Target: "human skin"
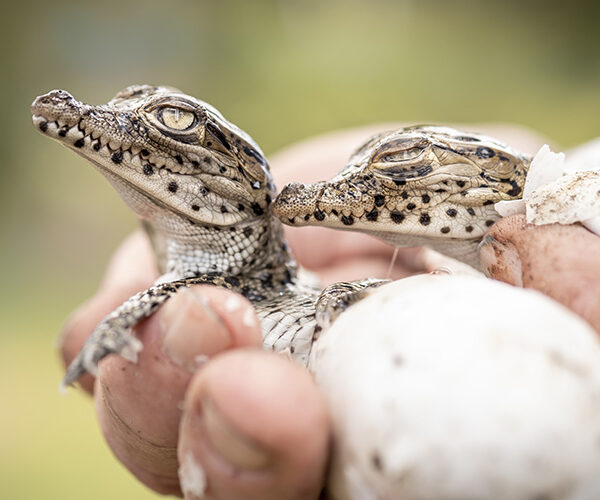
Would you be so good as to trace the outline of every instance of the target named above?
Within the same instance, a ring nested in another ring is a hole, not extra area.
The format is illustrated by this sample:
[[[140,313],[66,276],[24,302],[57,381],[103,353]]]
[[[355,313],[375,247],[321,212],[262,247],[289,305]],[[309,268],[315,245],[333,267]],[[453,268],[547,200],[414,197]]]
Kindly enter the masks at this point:
[[[309,374],[283,356],[261,350],[262,343],[258,320],[249,302],[230,291],[207,286],[197,286],[178,293],[156,313],[133,329],[144,345],[136,365],[113,355],[100,362],[98,377],[85,376],[79,381],[84,390],[93,394],[101,428],[114,454],[139,480],[156,491],[193,498],[193,475],[186,463],[201,464],[209,488],[204,498],[317,499],[323,483],[330,441],[330,430],[325,406]],[[299,262],[319,275],[323,284],[371,276],[386,277],[393,249],[377,240],[361,234],[309,227],[285,229],[288,240]],[[96,295],[74,312],[64,328],[60,343],[63,360],[68,365],[98,322],[128,297],[147,287],[158,277],[149,243],[140,231],[129,237],[115,253]],[[353,149],[375,132],[396,127],[392,124],[335,133],[305,141],[287,149],[271,160],[278,187],[292,180],[309,181],[326,179],[341,170]],[[462,127],[480,130],[497,137],[526,152],[534,153],[544,140],[527,130],[498,126]],[[421,250],[402,249],[390,275],[395,279],[427,270]],[[182,474],[188,491],[183,492],[177,468],[183,463]]]
[[[491,277],[514,285],[537,290],[553,298],[578,314],[600,333],[600,304],[598,300],[600,296],[600,237],[578,224],[568,225],[555,224],[540,226],[535,226],[526,222],[525,215],[516,215],[499,220],[489,231],[480,248],[480,257],[485,273]]]

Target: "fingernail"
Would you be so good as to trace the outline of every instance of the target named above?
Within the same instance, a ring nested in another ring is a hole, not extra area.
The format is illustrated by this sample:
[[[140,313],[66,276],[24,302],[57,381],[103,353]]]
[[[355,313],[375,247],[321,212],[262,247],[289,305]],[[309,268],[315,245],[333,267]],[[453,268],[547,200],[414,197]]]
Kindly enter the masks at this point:
[[[192,288],[184,288],[166,303],[160,312],[160,324],[163,336],[162,343],[162,350],[175,364],[191,371],[195,371],[208,358],[230,347],[233,342],[229,332],[216,313],[211,309],[202,293]]]
[[[207,479],[204,470],[195,458],[192,452],[187,452],[178,470],[178,475],[182,491],[186,500],[190,499],[203,498],[206,492],[207,486]]]
[[[522,275],[522,269],[520,256],[516,248],[509,242],[501,242],[492,236],[487,234],[483,239],[479,245],[479,254],[481,266],[483,271],[486,276],[518,286],[523,286]]]
[[[496,251],[499,245],[498,241],[490,235],[486,235],[478,245],[480,263],[484,274],[488,277],[493,277],[492,275],[495,270],[495,267],[498,261]]]
[[[272,456],[257,443],[238,432],[226,419],[209,398],[202,399],[203,420],[208,440],[214,450],[218,453],[228,462],[235,467],[242,469],[248,469],[255,470],[265,468],[272,460]]]
[[[480,243],[479,242],[478,249],[480,250],[483,248],[488,248],[490,245],[493,246],[496,244],[499,244],[498,240],[492,236],[488,234],[487,235],[486,234]]]

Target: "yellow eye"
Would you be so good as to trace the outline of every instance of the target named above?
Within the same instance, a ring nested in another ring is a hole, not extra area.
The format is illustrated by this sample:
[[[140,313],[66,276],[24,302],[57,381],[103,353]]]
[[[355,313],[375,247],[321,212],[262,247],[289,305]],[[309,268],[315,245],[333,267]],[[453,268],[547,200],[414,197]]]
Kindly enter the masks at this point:
[[[195,122],[195,113],[177,108],[171,107],[167,107],[160,110],[158,115],[163,124],[172,129],[179,130],[185,130],[191,127]]]

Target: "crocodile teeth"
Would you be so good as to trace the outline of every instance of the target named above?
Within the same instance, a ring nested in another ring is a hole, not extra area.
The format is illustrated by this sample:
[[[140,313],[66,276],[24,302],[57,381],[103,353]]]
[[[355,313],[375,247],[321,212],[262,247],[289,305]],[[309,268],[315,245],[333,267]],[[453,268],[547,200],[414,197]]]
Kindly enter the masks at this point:
[[[85,136],[77,127],[73,127],[67,131],[67,134],[65,135],[65,139],[68,139],[72,141],[76,141],[83,138]]]
[[[130,161],[132,165],[137,166],[141,166],[142,164],[141,158],[136,154],[131,154],[131,159]]]
[[[357,207],[352,211],[352,215],[355,217],[359,218],[363,216],[365,212],[365,209],[361,207]]]

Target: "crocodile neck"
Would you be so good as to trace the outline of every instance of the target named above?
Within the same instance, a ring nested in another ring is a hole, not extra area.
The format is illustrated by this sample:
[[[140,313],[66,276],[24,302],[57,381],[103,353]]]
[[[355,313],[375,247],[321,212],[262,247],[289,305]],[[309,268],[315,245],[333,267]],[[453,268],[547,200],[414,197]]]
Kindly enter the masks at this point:
[[[489,229],[500,216],[493,207],[498,201],[518,199],[522,194],[531,158],[490,137],[437,126],[417,126],[381,133],[370,139],[350,158],[346,167],[331,179],[310,184],[292,183],[285,186],[274,203],[273,212],[283,223],[295,226],[312,225],[368,233],[396,246],[427,246],[476,268],[480,267],[477,246]]]
[[[126,88],[105,105],[94,106],[80,102],[65,91],[55,90],[37,98],[32,105],[33,121],[42,133],[62,143],[88,160],[105,176],[126,203],[143,223],[156,250],[159,270],[165,273],[161,280],[195,277],[206,274],[252,278],[267,273],[295,277],[295,265],[284,242],[281,224],[272,217],[270,207],[275,191],[268,163],[257,144],[243,131],[228,121],[209,104],[170,88],[141,85]]]
[[[202,274],[214,273],[237,276],[241,275],[249,276],[267,269],[276,272],[286,268],[295,269],[295,264],[289,253],[287,245],[283,238],[283,231],[279,222],[270,217],[249,220],[227,227],[197,225],[191,221],[183,220],[176,226],[153,231],[164,240],[164,256],[159,265],[170,277],[177,278],[193,277]]]

